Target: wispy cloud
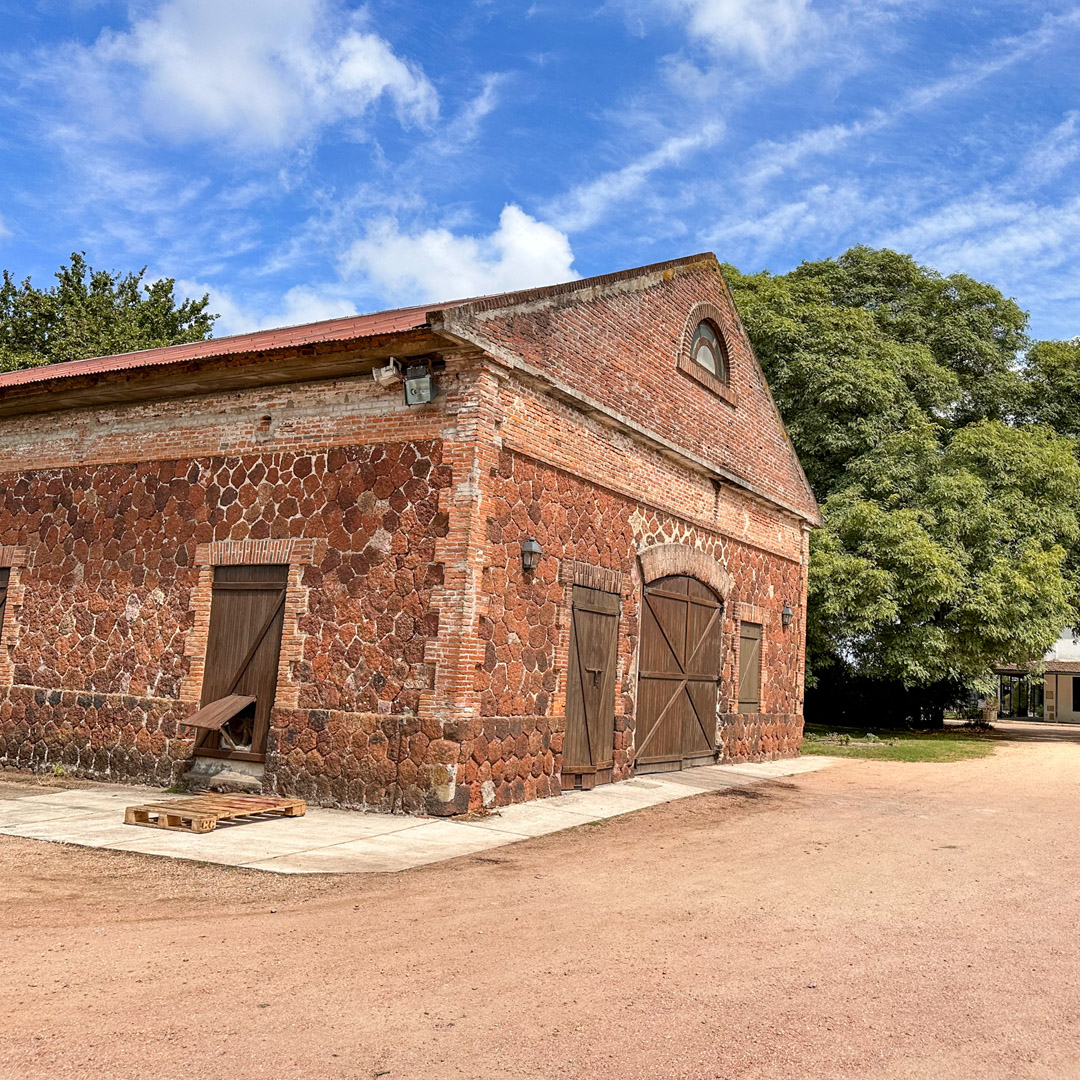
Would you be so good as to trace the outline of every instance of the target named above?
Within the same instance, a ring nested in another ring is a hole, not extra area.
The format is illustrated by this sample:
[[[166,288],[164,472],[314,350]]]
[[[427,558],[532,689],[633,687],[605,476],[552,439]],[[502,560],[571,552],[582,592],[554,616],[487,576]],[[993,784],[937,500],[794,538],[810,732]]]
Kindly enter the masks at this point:
[[[692,134],[671,136],[655,149],[621,168],[604,173],[592,180],[573,188],[567,193],[549,204],[548,214],[558,227],[568,233],[583,230],[594,225],[640,193],[652,176],[662,170],[681,165],[696,153],[714,145],[723,135],[723,126],[718,123],[710,123]]]
[[[1073,258],[1080,244],[1080,196],[1056,204],[1026,200],[1009,200],[992,191],[983,191],[954,201],[933,210],[907,226],[885,232],[880,240],[886,245],[919,252],[921,257],[943,267],[954,268],[961,267],[971,274],[995,276],[1005,272],[1017,277],[1018,270],[1024,273],[1056,266]]]
[[[501,92],[507,80],[507,75],[496,73],[489,73],[482,78],[480,91],[467,101],[461,110],[448,124],[442,138],[438,140],[439,148],[445,152],[463,152],[479,135],[483,122],[499,105]]]
[[[1023,185],[1043,186],[1055,180],[1070,166],[1080,159],[1080,112],[1071,111],[1066,114],[1064,119],[1045,136],[1037,141],[1024,155],[1018,180]]]
[[[823,236],[830,237],[830,245],[841,239],[846,232],[880,219],[896,206],[885,197],[869,193],[862,184],[850,180],[814,184],[799,192],[796,197],[780,202],[771,202],[757,212],[734,211],[722,216],[720,223],[705,233],[705,241],[719,251],[735,248],[764,261],[778,249],[807,239],[820,240]]]
[[[946,99],[971,92],[987,80],[1032,57],[1055,42],[1062,32],[1080,27],[1080,8],[1063,14],[1045,16],[1039,26],[1027,32],[994,42],[980,58],[961,63],[949,74],[909,88],[887,105],[869,110],[859,119],[845,123],[824,125],[801,132],[783,141],[764,140],[751,155],[751,163],[744,175],[748,187],[757,187],[795,168],[810,157],[823,157],[836,152],[865,137],[895,126],[913,114],[930,107]]]

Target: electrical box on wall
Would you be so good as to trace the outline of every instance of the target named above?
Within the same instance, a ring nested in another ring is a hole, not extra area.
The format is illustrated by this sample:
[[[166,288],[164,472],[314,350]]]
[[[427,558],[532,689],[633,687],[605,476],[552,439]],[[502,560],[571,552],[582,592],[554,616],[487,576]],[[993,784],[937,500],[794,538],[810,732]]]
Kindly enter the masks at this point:
[[[430,363],[411,365],[405,370],[404,385],[405,404],[409,406],[424,404],[432,401],[437,393],[437,387],[431,369]]]

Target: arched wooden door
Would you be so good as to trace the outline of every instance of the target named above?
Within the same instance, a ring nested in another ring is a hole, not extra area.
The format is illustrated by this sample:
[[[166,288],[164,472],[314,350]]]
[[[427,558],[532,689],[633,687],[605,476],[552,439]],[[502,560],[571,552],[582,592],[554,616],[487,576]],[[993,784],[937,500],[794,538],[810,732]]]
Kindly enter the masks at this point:
[[[635,767],[638,773],[673,770],[714,762],[718,687],[721,669],[721,601],[708,587],[693,578],[678,575],[659,579],[645,586],[643,596],[636,733]]]

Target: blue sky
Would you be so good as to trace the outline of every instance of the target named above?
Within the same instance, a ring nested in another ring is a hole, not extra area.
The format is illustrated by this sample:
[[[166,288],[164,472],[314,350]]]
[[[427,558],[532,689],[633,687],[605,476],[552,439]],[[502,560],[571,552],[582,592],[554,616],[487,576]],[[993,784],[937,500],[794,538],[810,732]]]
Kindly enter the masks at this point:
[[[975,5],[951,0],[539,0],[535,2],[378,0],[365,4],[319,0],[0,0],[0,265],[43,284],[73,249],[86,250],[91,265],[175,277],[188,294],[211,292],[218,334],[565,280],[707,250],[747,272],[836,255],[854,243],[897,247],[946,272],[962,271],[996,284],[1032,312],[1032,332],[1042,338],[1080,335],[1080,3],[997,0]]]

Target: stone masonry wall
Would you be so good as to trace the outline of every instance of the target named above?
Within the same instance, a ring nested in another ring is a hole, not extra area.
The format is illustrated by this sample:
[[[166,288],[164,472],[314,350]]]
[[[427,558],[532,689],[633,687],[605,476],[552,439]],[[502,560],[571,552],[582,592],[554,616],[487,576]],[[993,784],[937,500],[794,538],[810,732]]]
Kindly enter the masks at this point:
[[[493,482],[488,532],[487,613],[478,623],[485,654],[474,679],[483,722],[473,741],[462,746],[464,780],[470,785],[473,805],[511,803],[559,792],[562,740],[565,729],[565,678],[570,631],[569,585],[574,566],[601,567],[620,583],[621,607],[616,695],[615,780],[629,776],[633,755],[641,577],[637,552],[659,545],[674,544],[701,552],[726,568],[732,582],[722,622],[723,678],[720,691],[723,760],[759,760],[797,753],[802,728],[800,671],[803,605],[801,563],[686,523],[666,513],[518,453],[503,450]],[[737,700],[738,624],[740,617],[763,623],[762,712],[751,716],[732,715]],[[546,552],[536,573],[527,576],[521,570],[520,543],[532,535]],[[790,602],[799,620],[786,630],[781,626],[780,609]]]
[[[82,412],[0,424],[0,446],[6,451],[0,483],[0,551],[18,552],[18,586],[5,621],[0,679],[0,764],[67,770],[93,776],[163,783],[175,778],[192,752],[191,730],[177,727],[199,698],[214,563],[289,559],[292,564],[276,706],[267,748],[267,786],[337,805],[419,808],[427,794],[442,732],[420,724],[421,698],[435,687],[435,666],[427,654],[439,637],[440,615],[435,597],[445,575],[436,547],[450,528],[443,504],[452,479],[442,435],[456,431],[444,412],[430,409],[394,416],[398,398],[378,397],[369,382],[286,388],[214,399],[130,407],[88,417]],[[161,450],[180,442],[197,451],[234,440],[246,451],[141,459],[153,431]],[[32,462],[63,460],[74,436],[81,442],[82,463],[29,468]],[[128,461],[115,460],[120,426],[128,428]],[[407,429],[427,438],[399,440]],[[313,436],[328,446],[303,446]]]
[[[429,598],[443,576],[433,548],[446,520],[438,509],[438,494],[449,482],[438,441],[336,448],[325,452],[264,454],[41,471],[0,487],[0,537],[17,531],[38,536],[24,588],[13,680],[0,701],[0,753],[6,761],[30,766],[57,763],[91,775],[166,781],[191,751],[190,731],[178,731],[176,721],[192,709],[181,704],[181,688],[194,658],[201,658],[206,642],[196,640],[193,595],[198,584],[197,547],[216,540],[300,535],[321,540],[316,555],[298,574],[308,602],[282,637],[302,642],[284,680],[296,686],[294,708],[275,710],[267,768],[278,788],[317,791],[316,777],[343,778],[334,802],[384,802],[386,778],[379,780],[378,763],[397,732],[397,714],[413,716],[434,675],[423,651],[439,629]],[[320,755],[325,732],[344,727],[350,736]]]

